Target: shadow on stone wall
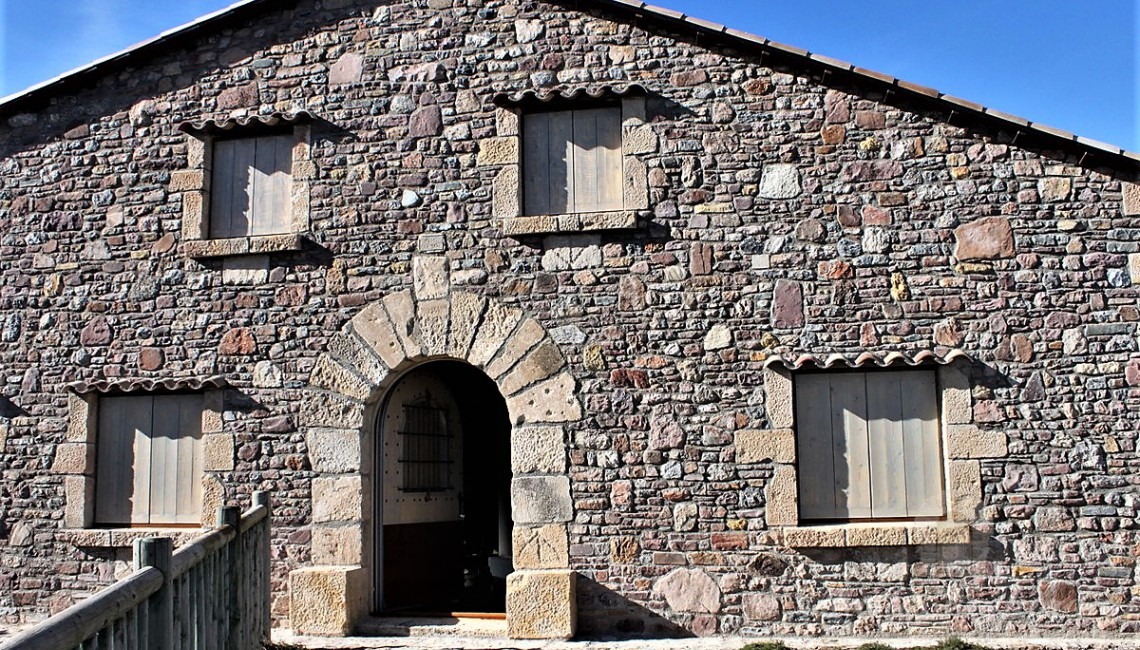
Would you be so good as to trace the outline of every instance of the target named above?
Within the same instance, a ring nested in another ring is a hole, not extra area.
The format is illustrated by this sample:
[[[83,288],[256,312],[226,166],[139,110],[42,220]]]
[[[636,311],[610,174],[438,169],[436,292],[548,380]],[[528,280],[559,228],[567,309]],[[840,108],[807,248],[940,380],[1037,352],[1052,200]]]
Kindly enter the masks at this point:
[[[580,573],[577,579],[578,626],[577,639],[622,639],[691,638],[697,636],[681,625],[667,619],[647,608],[603,586]]]

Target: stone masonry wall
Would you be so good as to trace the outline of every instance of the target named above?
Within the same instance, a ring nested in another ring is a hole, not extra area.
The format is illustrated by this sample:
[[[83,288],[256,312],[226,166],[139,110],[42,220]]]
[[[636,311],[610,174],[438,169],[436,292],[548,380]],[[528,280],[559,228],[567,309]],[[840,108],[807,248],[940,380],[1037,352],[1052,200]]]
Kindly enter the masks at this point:
[[[229,501],[245,503],[255,488],[274,492],[275,588],[310,556],[310,461],[297,417],[299,396],[326,341],[364,306],[411,285],[411,259],[417,252],[447,256],[453,284],[524,310],[552,333],[576,381],[586,417],[568,428],[573,514],[570,563],[578,573],[581,630],[767,634],[968,633],[1121,634],[1137,631],[1137,413],[1140,408],[1137,285],[1140,280],[1140,205],[1128,172],[1091,168],[1076,155],[1018,147],[1011,133],[968,130],[946,112],[919,110],[905,99],[780,67],[780,61],[699,44],[701,39],[536,2],[426,0],[394,4],[312,0],[263,14],[134,68],[110,73],[92,87],[58,94],[39,110],[3,115],[0,131],[0,610],[6,622],[39,619],[125,571],[126,547],[98,545],[62,525],[63,477],[51,470],[67,428],[68,381],[126,377],[227,377],[223,426],[236,436],[233,469],[219,474]],[[770,428],[762,363],[774,356],[919,350],[961,348],[976,360],[967,370],[975,424],[1007,436],[1008,454],[977,461],[982,502],[969,544],[793,549],[765,525],[765,494],[774,463],[736,463],[735,433]],[[500,135],[496,92],[631,81],[648,88],[647,121],[656,143],[636,157],[648,167],[649,205],[638,230],[511,238],[492,217],[492,187],[500,167],[480,160],[481,142]],[[244,270],[231,260],[194,260],[180,253],[184,188],[173,180],[191,165],[181,121],[304,109],[313,114],[308,246]],[[276,598],[275,615],[287,623],[287,598]]]

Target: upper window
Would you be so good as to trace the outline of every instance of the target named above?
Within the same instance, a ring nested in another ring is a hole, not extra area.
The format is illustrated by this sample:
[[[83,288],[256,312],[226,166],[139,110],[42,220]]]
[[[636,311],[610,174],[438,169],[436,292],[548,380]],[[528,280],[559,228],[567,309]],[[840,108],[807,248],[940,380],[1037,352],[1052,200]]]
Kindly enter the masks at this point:
[[[926,370],[880,370],[864,372],[813,373],[798,375],[795,379],[796,420],[799,470],[799,515],[801,520],[849,520],[901,518],[936,518],[945,516],[941,442],[935,371]]]
[[[208,218],[210,239],[229,238],[290,233],[294,230],[291,197],[294,136],[291,132],[287,134],[216,140],[213,144]]]
[[[444,491],[452,489],[450,467],[454,460],[451,453],[452,439],[447,410],[427,403],[405,404],[403,426],[399,431],[402,454],[399,460],[403,476],[401,490],[407,492],[423,492]]]
[[[523,208],[526,215],[561,214],[623,210],[622,110],[619,105],[608,107],[524,114],[523,119]]]
[[[102,525],[137,525],[198,524],[201,519],[201,485],[203,473],[202,428],[203,398],[201,394],[108,396],[99,400],[95,484],[95,523]]]

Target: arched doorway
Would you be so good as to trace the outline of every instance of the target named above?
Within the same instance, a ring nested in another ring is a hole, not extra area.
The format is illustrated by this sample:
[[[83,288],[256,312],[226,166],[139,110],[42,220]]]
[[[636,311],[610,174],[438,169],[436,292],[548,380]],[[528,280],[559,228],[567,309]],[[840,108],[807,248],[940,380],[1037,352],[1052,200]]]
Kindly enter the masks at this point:
[[[510,426],[506,403],[495,383],[477,368],[459,361],[432,361],[418,365],[401,375],[386,393],[375,423],[377,473],[375,507],[376,568],[374,610],[387,613],[446,614],[461,612],[504,613],[506,578],[512,567],[510,492]]]

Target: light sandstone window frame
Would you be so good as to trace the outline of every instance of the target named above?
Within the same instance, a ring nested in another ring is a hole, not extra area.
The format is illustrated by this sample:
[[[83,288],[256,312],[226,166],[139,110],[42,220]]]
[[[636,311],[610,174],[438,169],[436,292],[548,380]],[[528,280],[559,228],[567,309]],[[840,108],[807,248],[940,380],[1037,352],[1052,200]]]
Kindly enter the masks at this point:
[[[64,440],[56,446],[51,471],[62,479],[64,503],[61,534],[64,539],[79,546],[102,547],[128,547],[135,538],[151,534],[158,530],[169,530],[178,536],[214,525],[216,509],[224,503],[225,491],[219,474],[234,470],[236,445],[232,434],[224,432],[222,415],[225,383],[219,377],[204,381],[168,382],[170,389],[160,382],[136,382],[142,386],[137,390],[122,390],[116,385],[94,388],[83,386],[68,391],[68,422]],[[110,525],[97,523],[96,516],[98,444],[100,403],[104,399],[126,396],[160,395],[173,393],[201,395],[201,498],[198,521],[177,524],[159,523],[151,525]]]
[[[515,237],[519,236],[636,229],[639,224],[639,211],[649,210],[648,167],[638,156],[654,153],[658,150],[658,139],[646,119],[646,97],[641,87],[632,86],[622,89],[605,88],[593,92],[579,91],[560,93],[554,92],[540,97],[531,91],[515,96],[496,96],[496,136],[480,141],[476,164],[498,168],[492,188],[492,217],[501,224],[504,235]],[[528,114],[585,111],[609,106],[620,108],[621,209],[541,214],[528,214],[524,205],[524,116]]]
[[[312,159],[312,116],[305,112],[287,114],[281,113],[215,122],[183,123],[179,128],[187,134],[187,169],[173,172],[169,189],[182,195],[182,252],[189,257],[202,258],[265,254],[301,250],[304,236],[310,229],[310,203],[311,183],[315,176],[315,166]],[[280,226],[272,232],[260,233],[251,223],[249,232],[232,236],[214,237],[217,228],[211,228],[212,189],[214,184],[215,154],[221,143],[255,142],[292,135],[288,197],[281,208],[284,212],[273,216]]]
[[[1007,450],[1007,436],[999,431],[983,430],[975,426],[967,360],[962,355],[946,356],[944,365],[919,366],[932,368],[936,375],[946,506],[946,517],[936,520],[898,520],[833,523],[811,523],[800,519],[795,398],[795,371],[779,363],[769,363],[764,369],[765,408],[770,429],[738,431],[734,436],[738,464],[771,464],[774,473],[765,483],[765,524],[786,546],[797,548],[969,544],[971,524],[978,522],[982,496],[980,459],[1005,457]]]

